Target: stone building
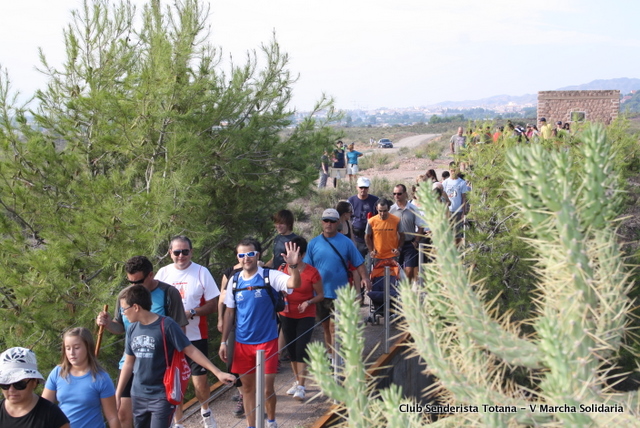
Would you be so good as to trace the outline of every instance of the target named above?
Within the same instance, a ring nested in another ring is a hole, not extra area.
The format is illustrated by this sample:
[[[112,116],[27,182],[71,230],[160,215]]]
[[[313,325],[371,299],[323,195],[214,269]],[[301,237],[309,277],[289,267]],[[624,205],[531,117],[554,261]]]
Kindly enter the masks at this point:
[[[538,119],[544,116],[551,125],[557,121],[568,122],[582,122],[587,121],[608,124],[618,116],[620,103],[620,90],[575,90],[573,91],[538,91],[538,100],[537,113]]]

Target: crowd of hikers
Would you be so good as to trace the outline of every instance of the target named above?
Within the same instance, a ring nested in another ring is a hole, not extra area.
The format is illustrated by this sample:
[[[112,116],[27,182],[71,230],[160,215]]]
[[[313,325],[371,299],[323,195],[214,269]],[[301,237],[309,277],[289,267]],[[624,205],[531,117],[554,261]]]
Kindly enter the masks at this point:
[[[29,348],[13,347],[0,354],[0,385],[4,398],[0,403],[0,426],[37,428],[124,427],[182,428],[182,406],[168,400],[165,372],[180,352],[186,359],[201,411],[202,425],[208,428],[218,426],[208,405],[209,391],[206,374],[210,372],[221,381],[237,387],[232,412],[235,417],[245,417],[249,427],[255,426],[256,354],[265,350],[265,371],[266,421],[269,428],[277,428],[274,380],[281,361],[289,361],[296,380],[286,393],[302,403],[306,398],[308,346],[314,326],[321,325],[328,358],[333,360],[334,329],[332,322],[337,289],[350,285],[357,289],[360,303],[371,286],[372,260],[393,259],[405,278],[417,280],[419,243],[429,242],[430,230],[421,218],[421,203],[440,203],[446,206],[458,244],[463,242],[465,217],[470,208],[467,197],[472,185],[465,181],[469,144],[488,144],[507,137],[529,142],[571,138],[571,127],[558,121],[554,128],[541,117],[539,125],[516,126],[510,122],[504,128],[465,131],[461,126],[448,142],[454,161],[439,176],[433,168],[417,178],[410,190],[402,182],[395,185],[392,199],[369,194],[371,180],[358,175],[358,160],[363,154],[339,141],[330,156],[327,149],[321,160],[319,187],[325,187],[328,177],[338,180],[343,169],[357,188],[357,194],[324,210],[320,219],[322,232],[308,241],[294,232],[294,214],[288,209],[279,210],[272,218],[276,233],[269,260],[262,260],[262,243],[252,238],[244,238],[235,246],[236,263],[224,270],[219,286],[207,268],[192,261],[194,248],[188,236],[175,236],[169,243],[169,255],[173,262],[154,273],[152,263],[144,256],[131,257],[125,264],[126,281],[130,284],[118,294],[113,315],[103,310],[96,316],[96,325],[110,333],[126,335],[117,388],[96,357],[98,350],[92,334],[87,328],[75,327],[63,332],[60,362],[44,379],[38,368],[35,354]],[[216,311],[221,340],[218,354],[226,366],[223,371],[209,360],[208,316]],[[419,201],[417,188],[427,185],[432,201]],[[34,391],[42,382],[45,387],[40,397]]]

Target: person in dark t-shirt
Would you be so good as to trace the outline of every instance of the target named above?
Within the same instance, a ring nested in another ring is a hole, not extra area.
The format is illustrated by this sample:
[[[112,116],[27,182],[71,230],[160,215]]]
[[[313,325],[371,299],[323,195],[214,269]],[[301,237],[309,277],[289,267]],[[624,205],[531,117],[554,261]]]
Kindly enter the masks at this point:
[[[70,428],[69,420],[58,406],[34,393],[38,383],[44,380],[37,368],[37,360],[34,352],[28,349],[20,347],[13,347],[0,354],[0,386],[4,399],[0,401],[0,427],[7,428]]]

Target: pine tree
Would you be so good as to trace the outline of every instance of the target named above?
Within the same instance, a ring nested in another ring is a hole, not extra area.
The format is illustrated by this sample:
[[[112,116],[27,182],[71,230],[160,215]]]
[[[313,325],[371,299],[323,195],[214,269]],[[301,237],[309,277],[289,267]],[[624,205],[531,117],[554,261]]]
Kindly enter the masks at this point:
[[[334,138],[333,131],[313,118],[314,112],[285,136],[284,131],[291,123],[292,110],[289,106],[296,77],[288,70],[288,58],[275,39],[248,54],[246,63],[222,68],[222,53],[208,41],[207,10],[199,0],[184,0],[164,9],[158,0],[150,0],[139,13],[127,2],[115,4],[106,0],[92,0],[73,13],[71,24],[64,31],[67,59],[59,68],[49,63],[41,52],[41,70],[48,78],[47,87],[35,94],[38,104],[36,111],[15,104],[6,74],[1,83],[0,162],[0,207],[0,232],[3,238],[0,293],[1,313],[5,320],[0,329],[0,346],[33,346],[43,358],[43,367],[54,365],[61,330],[76,325],[93,327],[95,316],[105,303],[112,305],[123,284],[123,262],[133,255],[146,254],[156,263],[164,263],[169,237],[185,233],[194,239],[200,263],[215,267],[224,266],[233,256],[231,249],[243,235],[266,236],[271,227],[270,214],[307,192],[316,175],[315,161]],[[332,121],[332,101],[323,97],[315,109],[329,109]]]

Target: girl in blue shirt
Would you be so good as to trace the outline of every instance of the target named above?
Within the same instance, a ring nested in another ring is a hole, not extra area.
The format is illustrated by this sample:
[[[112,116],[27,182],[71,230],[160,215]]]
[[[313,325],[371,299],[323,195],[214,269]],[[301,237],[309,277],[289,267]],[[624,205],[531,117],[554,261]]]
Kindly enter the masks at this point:
[[[72,328],[64,333],[63,338],[61,363],[50,374],[46,382],[42,397],[54,403],[59,402],[61,409],[69,419],[71,428],[85,428],[105,427],[103,412],[107,421],[109,428],[121,428],[117,414],[114,385],[108,374],[100,367],[95,356],[95,345],[91,333],[85,328]]]

